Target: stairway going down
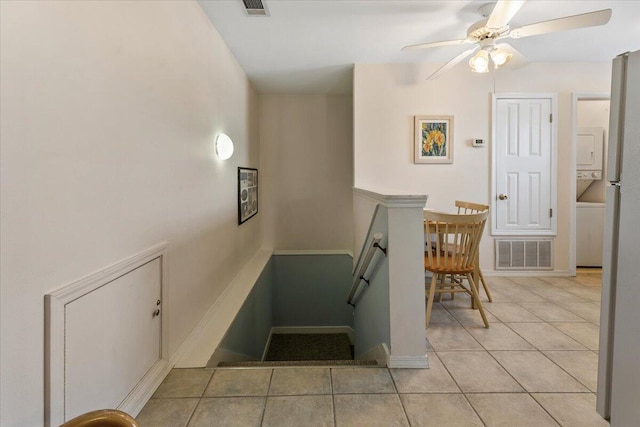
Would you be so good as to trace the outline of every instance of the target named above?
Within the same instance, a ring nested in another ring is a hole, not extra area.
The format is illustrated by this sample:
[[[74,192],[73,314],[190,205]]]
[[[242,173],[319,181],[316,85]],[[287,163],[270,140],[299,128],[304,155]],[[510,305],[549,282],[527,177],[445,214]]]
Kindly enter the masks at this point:
[[[317,334],[272,334],[264,361],[219,362],[217,367],[251,367],[274,366],[376,366],[377,362],[373,360],[354,360],[353,347],[347,334],[343,333]]]

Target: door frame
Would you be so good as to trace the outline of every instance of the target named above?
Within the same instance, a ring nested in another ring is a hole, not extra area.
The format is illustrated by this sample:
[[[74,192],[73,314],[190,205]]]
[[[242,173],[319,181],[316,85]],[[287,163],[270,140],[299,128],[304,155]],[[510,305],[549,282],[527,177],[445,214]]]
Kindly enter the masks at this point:
[[[569,247],[569,275],[573,277],[577,276],[576,257],[576,240],[577,236],[576,223],[576,215],[577,173],[576,169],[577,165],[577,136],[578,124],[577,111],[578,101],[599,100],[610,100],[610,93],[596,92],[576,92],[572,94],[572,130],[570,160],[569,166],[571,171],[570,198],[572,201],[570,208]],[[603,179],[607,179],[603,175]]]
[[[558,146],[557,142],[558,120],[558,105],[556,93],[512,93],[506,92],[504,93],[492,93],[492,100],[491,139],[491,173],[490,206],[492,206],[491,213],[491,235],[498,236],[557,236],[557,220],[558,216],[557,201],[557,168]],[[497,165],[497,151],[495,145],[496,138],[497,106],[498,99],[551,99],[551,112],[553,119],[551,126],[551,147],[550,151],[551,159],[550,193],[551,201],[551,208],[555,213],[551,219],[551,232],[546,231],[534,233],[530,232],[524,233],[511,232],[507,233],[503,232],[497,230],[497,209],[495,209],[497,197],[497,175],[496,171]],[[575,166],[575,157],[573,160]]]

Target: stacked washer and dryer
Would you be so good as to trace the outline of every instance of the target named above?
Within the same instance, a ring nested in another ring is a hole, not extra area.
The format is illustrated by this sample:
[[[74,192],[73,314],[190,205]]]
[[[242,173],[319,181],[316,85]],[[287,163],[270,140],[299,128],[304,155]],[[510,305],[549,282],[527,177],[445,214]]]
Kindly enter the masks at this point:
[[[580,201],[580,198],[594,182],[603,180],[604,129],[600,127],[583,127],[578,129],[577,145],[576,222],[576,267],[602,267],[603,230],[605,203]]]

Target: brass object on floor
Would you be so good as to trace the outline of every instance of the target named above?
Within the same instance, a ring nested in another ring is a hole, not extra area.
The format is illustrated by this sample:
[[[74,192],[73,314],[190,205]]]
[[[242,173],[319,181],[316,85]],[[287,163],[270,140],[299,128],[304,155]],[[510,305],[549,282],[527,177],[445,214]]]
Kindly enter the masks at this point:
[[[140,427],[133,417],[122,411],[111,409],[104,409],[90,412],[74,418],[61,425],[60,427]]]

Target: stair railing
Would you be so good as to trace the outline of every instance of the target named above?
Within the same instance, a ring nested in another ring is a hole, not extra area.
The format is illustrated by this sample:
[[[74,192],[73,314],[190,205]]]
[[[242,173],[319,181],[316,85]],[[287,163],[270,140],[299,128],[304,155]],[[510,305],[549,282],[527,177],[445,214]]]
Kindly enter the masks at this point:
[[[369,286],[371,278],[372,277],[366,278],[365,275],[377,250],[380,250],[386,258],[387,254],[387,248],[383,248],[380,244],[384,237],[383,233],[379,232],[372,233],[373,224],[375,220],[378,211],[379,205],[377,205],[373,215],[365,241],[356,266],[359,266],[356,271],[349,294],[347,298],[347,303],[355,308],[354,298],[363,281]]]

